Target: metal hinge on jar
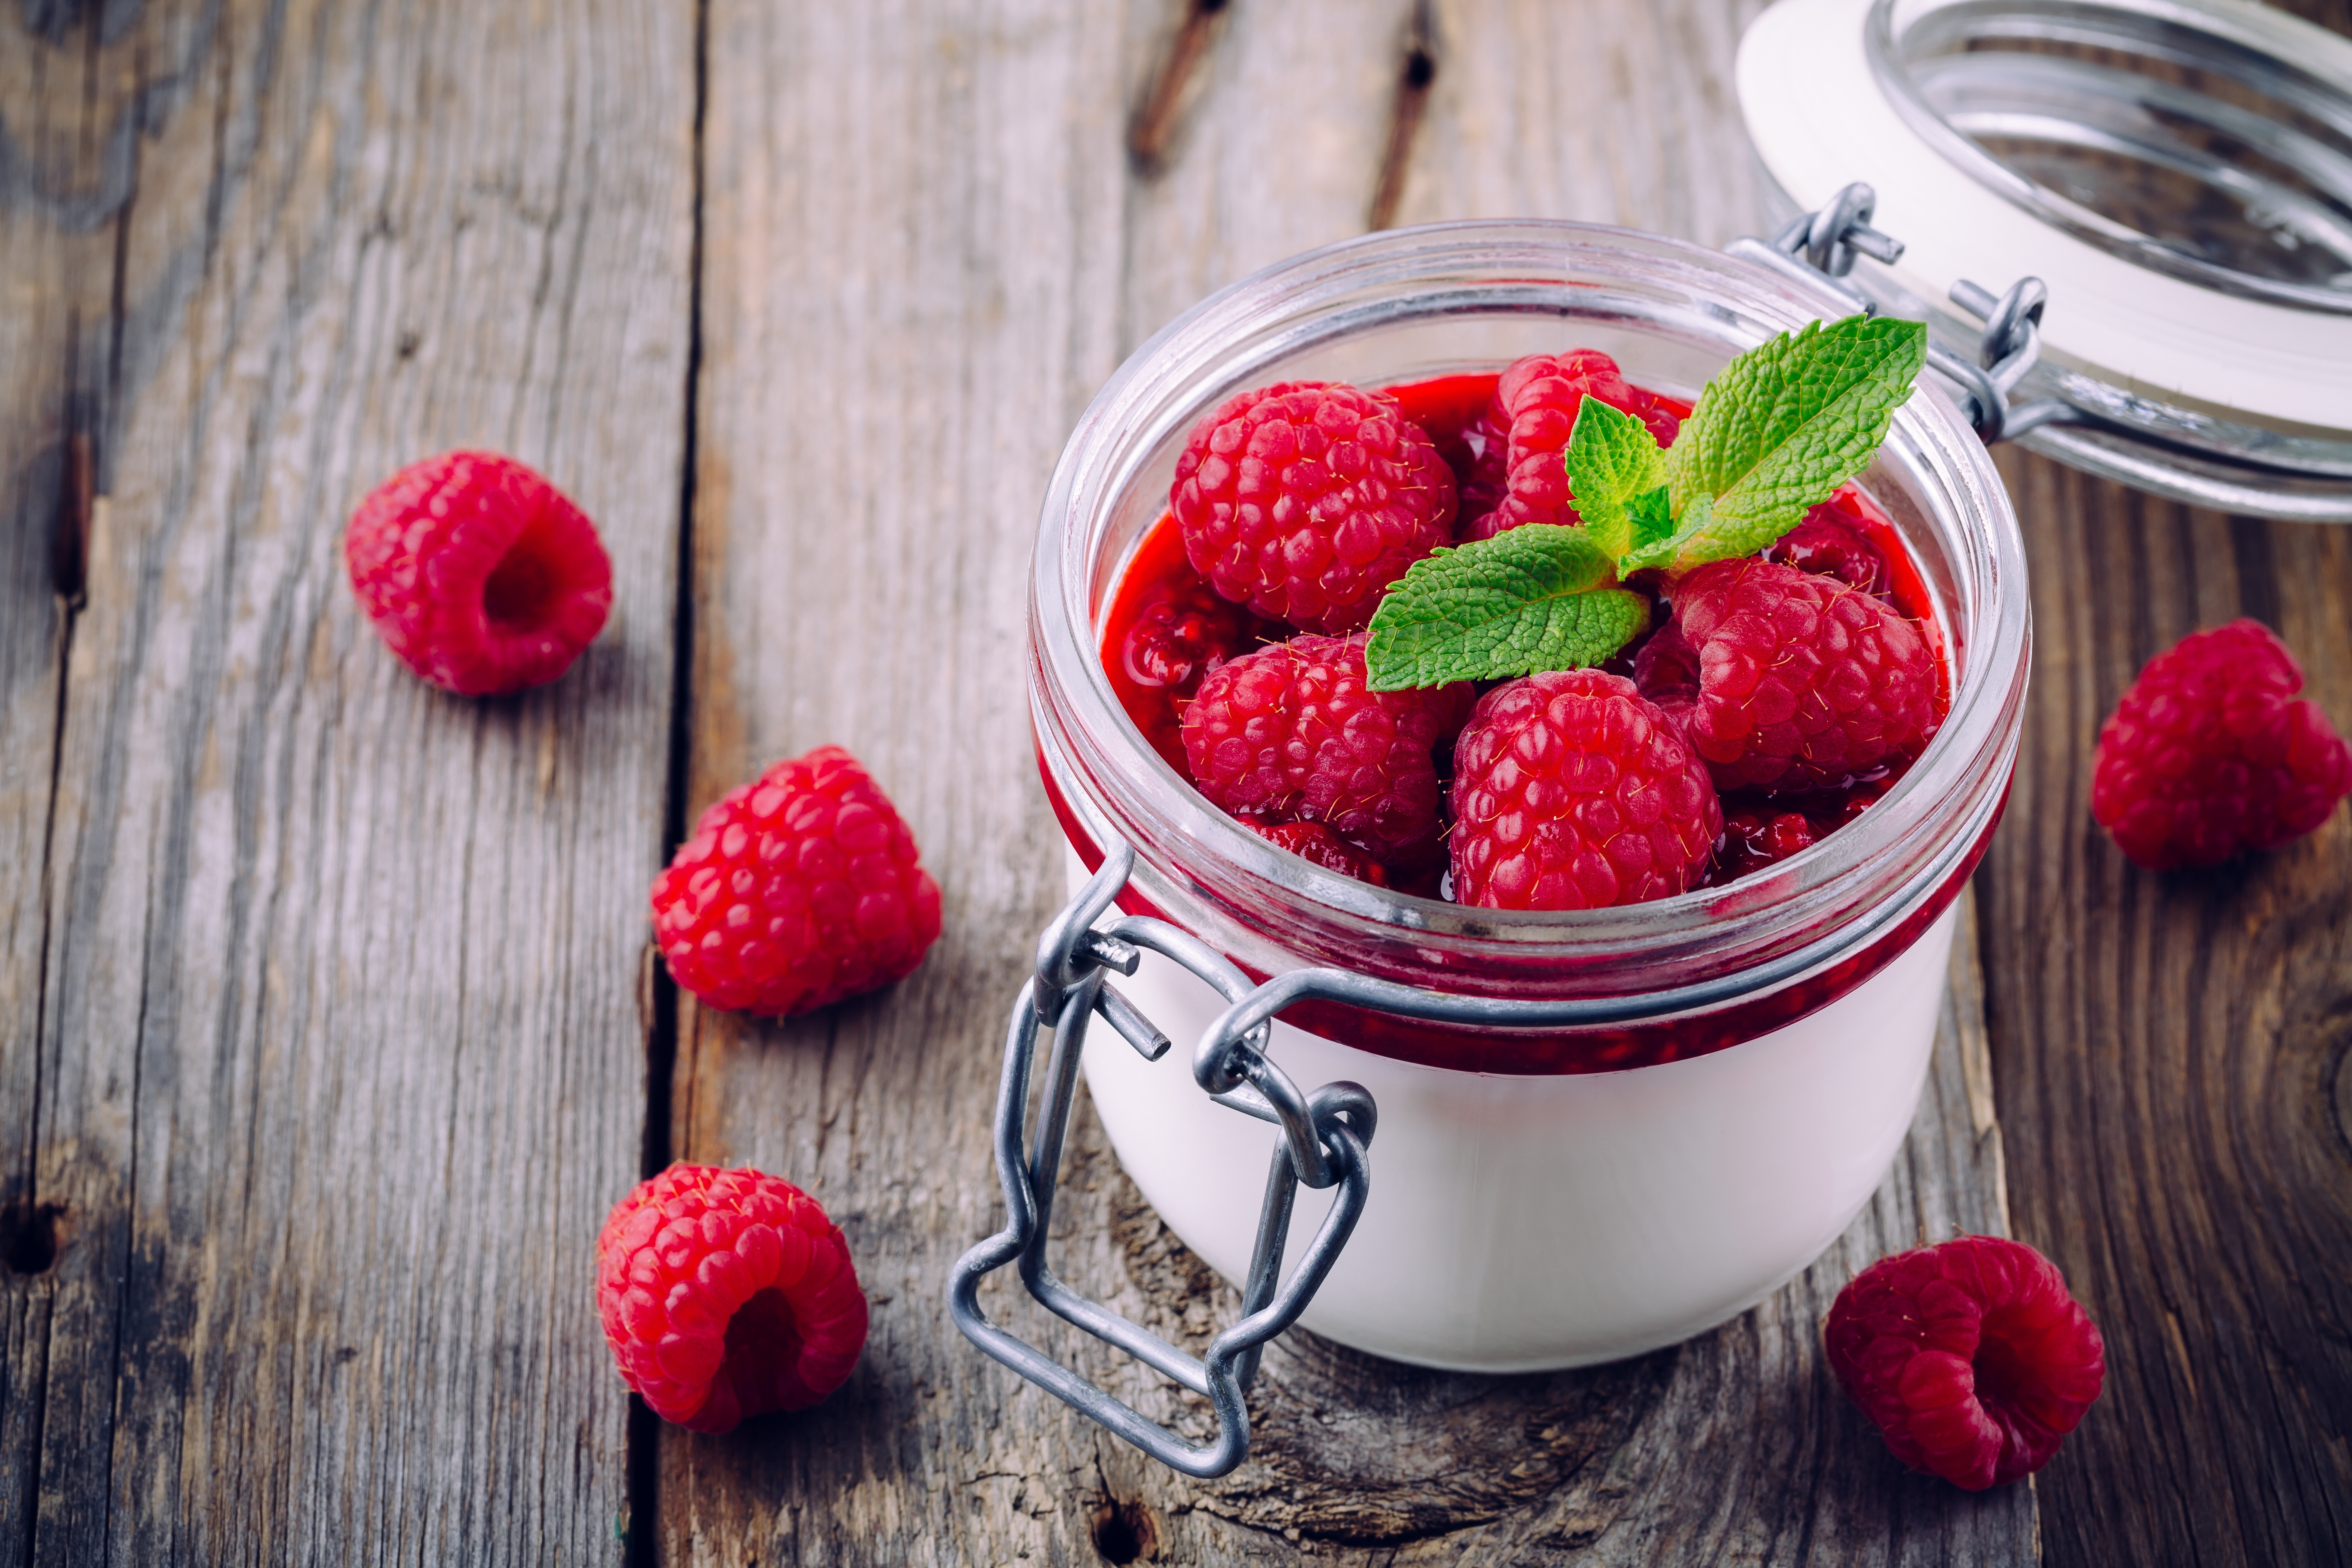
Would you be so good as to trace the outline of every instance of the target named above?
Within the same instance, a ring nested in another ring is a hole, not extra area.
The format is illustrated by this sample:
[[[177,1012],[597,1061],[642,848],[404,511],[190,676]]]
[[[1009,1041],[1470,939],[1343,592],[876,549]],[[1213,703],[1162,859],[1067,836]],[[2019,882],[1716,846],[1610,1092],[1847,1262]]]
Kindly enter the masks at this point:
[[[1013,1007],[994,1121],[995,1159],[1009,1215],[1005,1229],[967,1252],[951,1269],[947,1300],[957,1327],[985,1353],[1171,1468],[1202,1479],[1227,1474],[1246,1458],[1249,1436],[1244,1396],[1265,1344],[1292,1324],[1312,1299],[1353,1229],[1370,1192],[1367,1152],[1376,1120],[1371,1096],[1355,1083],[1332,1082],[1306,1094],[1264,1052],[1270,1025],[1223,1018],[1204,1040],[1192,1066],[1199,1086],[1221,1104],[1278,1126],[1239,1318],[1197,1359],[1110,1309],[1075,1291],[1055,1278],[1045,1258],[1056,1184],[1082,1048],[1092,1018],[1101,1016],[1150,1061],[1164,1057],[1171,1043],[1108,981],[1110,971],[1132,976],[1145,949],[1176,962],[1238,1006],[1260,990],[1234,965],[1192,936],[1162,921],[1129,915],[1096,929],[1133,871],[1133,848],[1118,843],[1085,888],[1045,931],[1034,973]],[[1048,1310],[1132,1355],[1211,1402],[1217,1426],[1213,1440],[1197,1446],[1154,1422],[989,1320],[977,1301],[982,1278],[1016,1259],[1023,1285]],[[1288,1279],[1281,1272],[1297,1187],[1339,1188],[1332,1207]],[[1039,1038],[1050,1029],[1055,1038],[1033,1142],[1024,1137],[1031,1070]]]
[[[2053,398],[2013,405],[2009,396],[2040,357],[2039,327],[2048,297],[2042,279],[2029,276],[2016,280],[2000,296],[1969,280],[1956,282],[1949,292],[1951,303],[1984,323],[1976,363],[1931,341],[1927,353],[1929,367],[1953,384],[1969,424],[1988,446],[2010,439],[2047,424],[2080,422],[2081,412]],[[1876,304],[1845,281],[1859,255],[1891,266],[1904,254],[1904,243],[1870,226],[1877,198],[1870,184],[1847,184],[1821,210],[1791,219],[1769,242],[1745,237],[1724,247],[1727,252],[1766,266],[1817,289],[1825,284],[1860,313],[1875,313]]]

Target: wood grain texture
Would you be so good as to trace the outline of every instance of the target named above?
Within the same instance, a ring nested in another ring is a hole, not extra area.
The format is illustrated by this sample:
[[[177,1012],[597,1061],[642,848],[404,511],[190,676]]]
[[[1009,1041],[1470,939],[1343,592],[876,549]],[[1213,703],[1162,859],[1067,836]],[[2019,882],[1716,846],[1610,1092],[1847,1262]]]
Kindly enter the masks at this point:
[[[1251,1463],[1218,1483],[1181,1482],[976,1354],[953,1332],[940,1298],[949,1263],[1001,1222],[986,1130],[1006,1008],[1062,889],[1055,833],[1033,778],[1020,657],[1025,561],[1047,470],[1079,408],[1124,353],[1198,296],[1282,255],[1360,231],[1378,177],[1412,5],[1229,5],[1193,72],[1154,175],[1131,172],[1120,139],[1188,7],[990,9],[920,0],[847,15],[717,1],[711,13],[693,602],[692,800],[698,807],[775,757],[838,741],[862,754],[901,805],[946,889],[946,936],[920,972],[895,990],[814,1018],[770,1026],[684,1008],[671,1128],[681,1158],[757,1164],[808,1183],[846,1229],[877,1312],[866,1359],[826,1405],[716,1437],[662,1432],[663,1561],[846,1563],[1172,1562],[2019,1562],[2033,1552],[2032,1491],[1975,1500],[1904,1474],[1837,1395],[1820,1361],[1817,1317],[1857,1266],[1925,1237],[2004,1229],[1998,1143],[1967,945],[1929,1094],[1903,1161],[1849,1237],[1773,1302],[1691,1345],[1599,1372],[1513,1379],[1441,1377],[1296,1336],[1268,1356]],[[1709,7],[1606,5],[1588,24],[1620,37],[1666,194],[1584,183],[1616,135],[1600,103],[1545,92],[1526,54],[1569,46],[1543,8],[1439,7],[1441,62],[1403,190],[1404,217],[1460,216],[1474,157],[1495,210],[1755,227],[1726,84],[1736,25]],[[1064,1275],[1197,1348],[1232,1311],[1231,1293],[1165,1232],[1124,1178],[1082,1100],[1055,1234]],[[1197,1425],[1198,1407],[990,1282],[990,1308],[1149,1413]]]
[[[79,542],[99,456],[96,445],[110,363],[111,303],[107,293],[121,182],[115,124],[127,122],[120,64],[56,27],[30,35],[10,21],[22,44],[0,54],[0,1018],[37,1017],[42,962],[43,867],[50,816],[64,644],[80,562],[61,547]],[[37,1253],[44,1235],[26,1165],[0,1169],[0,1217],[12,1252]],[[0,1058],[0,1105],[12,1119],[26,1116],[38,1097],[34,1053],[14,1050]],[[0,1467],[19,1473],[5,1458],[33,1440],[21,1421],[0,1424]]]
[[[2277,630],[2306,668],[2306,693],[2352,732],[2352,531],[2200,512],[2090,479],[2022,453],[2002,452],[2001,467],[2023,523],[2035,600],[2034,686],[2008,818],[1980,878],[1996,1079],[2016,1170],[2017,1231],[2057,1260],[2106,1335],[2109,1372],[2104,1400],[2042,1477],[2044,1536],[2052,1563],[2334,1564],[2352,1561],[2352,822],[2341,810],[2314,837],[2281,851],[2208,873],[2148,874],[2128,864],[2087,814],[2096,730],[2144,663],[2189,631],[2249,615]],[[2352,6],[2342,0],[2286,0],[2282,8],[2352,35]]]
[[[1564,5],[1541,0],[1439,0],[1435,7],[1441,64],[1398,216],[1404,224],[1468,217],[1540,216],[1633,226],[1714,246],[1766,226],[1761,167],[1748,144],[1732,83],[1732,64],[1740,33],[1769,0],[1580,0]]]
[[[62,1206],[55,1264],[5,1280],[0,1559],[13,1563],[614,1561],[622,1552],[626,1403],[600,1348],[585,1257],[604,1208],[634,1178],[643,1103],[642,895],[661,850],[689,315],[694,19],[690,6],[223,4],[12,7],[0,30],[7,160],[1,291],[35,293],[42,351],[9,363],[10,451],[85,427],[96,436],[98,504],[62,682],[8,656],[8,749],[47,679],[57,782],[47,859],[11,859],[8,898],[37,893],[37,984],[0,989],[7,1099],[0,1158],[15,1199]],[[358,616],[341,565],[341,526],[362,492],[403,462],[459,443],[500,447],[544,468],[598,519],[615,563],[616,624],[562,683],[516,700],[469,703],[428,690],[394,662]],[[21,853],[41,791],[0,796],[0,844]],[[9,520],[37,521],[55,478],[7,476]],[[32,593],[12,567],[7,641]]]
[[[0,31],[0,1265],[7,1270],[0,1373],[0,1561],[21,1562],[35,1500],[42,1407],[18,1392],[47,1353],[47,1302],[41,1291],[17,1289],[15,1276],[55,1255],[57,1215],[37,1190],[34,1154],[40,1096],[40,1058],[30,1045],[40,1030],[48,844],[66,639],[71,621],[69,563],[58,559],[62,536],[83,521],[81,497],[95,489],[96,437],[107,389],[112,310],[107,289],[123,181],[114,126],[128,124],[120,63],[59,27],[31,35],[12,16]]]
[[[1030,757],[1021,666],[1030,537],[1047,476],[1066,430],[1118,360],[1114,331],[1126,116],[1118,14],[1082,0],[782,7],[716,0],[709,10],[703,323],[694,548],[692,795],[696,809],[774,759],[835,742],[860,755],[905,814],[943,889],[945,935],[915,975],[881,994],[778,1026],[683,1007],[676,1078],[674,1150],[681,1159],[759,1164],[806,1185],[845,1228],[875,1313],[866,1356],[848,1385],[820,1408],[712,1440],[665,1429],[659,1487],[665,1562],[957,1563],[1092,1560],[1084,1521],[1063,1509],[1091,1475],[1093,1445],[1078,1424],[1017,1403],[948,1324],[941,1298],[946,1263],[994,1218],[985,1106],[993,1099],[996,1042],[1041,911],[1059,900],[1060,862]]]
[[[2310,694],[2342,725],[2352,722],[2352,531],[2200,513],[2089,480],[2042,460],[2005,454],[2002,466],[2025,519],[2037,613],[2032,697],[2010,814],[1982,878],[1999,1091],[2016,1163],[2019,1232],[2057,1260],[2106,1335],[2110,1374],[2103,1401],[2042,1479],[2053,1563],[2338,1564],[2352,1557],[2352,823],[2342,811],[2306,841],[2215,872],[2154,874],[2131,867],[2088,816],[2090,765],[2097,729],[2145,661],[2189,631],[2248,614],[2276,628],[2305,666]]]

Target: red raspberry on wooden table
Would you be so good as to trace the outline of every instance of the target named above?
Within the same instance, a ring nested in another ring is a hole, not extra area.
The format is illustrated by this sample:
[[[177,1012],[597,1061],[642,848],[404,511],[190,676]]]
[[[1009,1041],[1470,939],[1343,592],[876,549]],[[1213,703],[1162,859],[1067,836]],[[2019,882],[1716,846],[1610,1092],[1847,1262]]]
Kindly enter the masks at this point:
[[[601,1321],[623,1378],[663,1418],[697,1430],[725,1433],[745,1417],[814,1405],[846,1380],[866,1340],[869,1312],[842,1233],[817,1203],[791,1183],[759,1172],[679,1163],[640,1184],[611,1210],[597,1242],[597,1300]]]
[[[346,561],[356,596],[393,651],[424,679],[462,695],[495,695],[552,680],[568,669],[605,625],[612,596],[610,562],[588,518],[544,478],[516,460],[491,453],[458,450],[403,468],[362,500],[346,530]]]
[[[1197,788],[1213,804],[1235,816],[1264,823],[1318,822],[1350,846],[1379,861],[1405,864],[1435,858],[1441,846],[1440,790],[1433,752],[1458,729],[1474,695],[1468,684],[1376,693],[1367,689],[1363,635],[1332,638],[1308,633],[1224,663],[1204,680],[1181,721],[1186,757]]]
[[[2052,1263],[2027,1245],[1992,1237],[1966,1237],[1882,1259],[1855,1278],[1836,1298],[1823,1331],[1829,1363],[1842,1385],[1904,1463],[1973,1491],[2013,1481],[2046,1465],[2102,1390],[2105,1364],[2102,1338]]]
[[[1223,595],[1265,616],[1322,634],[1352,632],[1369,622],[1382,592],[1416,561],[1451,542],[1456,498],[1453,473],[1429,438],[1385,399],[1340,383],[1283,383],[1235,396],[1200,422],[1178,459],[1170,500],[1191,562]]]
[[[1721,790],[1757,788],[1778,792],[1834,788],[1891,762],[1916,755],[1939,724],[1937,659],[1917,627],[1881,600],[1837,581],[1785,565],[1743,558],[1700,566],[1672,584],[1673,617],[1636,656],[1636,680],[1685,732]]]
[[[713,1006],[771,1016],[800,1014],[895,981],[912,972],[940,931],[940,893],[898,811],[863,767],[841,747],[825,747],[779,763],[712,805],[651,889],[656,939],[677,983]]]
[[[1467,906],[1569,910],[1633,903],[1682,893],[1699,884],[1723,826],[1719,802],[1703,764],[1662,712],[1623,678],[1590,668],[1535,674],[1500,686],[1481,698],[1457,744],[1453,792],[1455,823],[1450,840],[1454,898]]]
[[[2302,669],[2278,637],[2257,621],[2243,619],[2190,635],[2147,664],[2102,728],[2094,759],[2092,813],[2130,858],[2150,869],[2210,867],[2245,852],[2274,848],[2316,828],[2352,788],[2352,752],[2315,702],[2295,696],[2305,682]]]
[[[1564,455],[1584,397],[1590,395],[1643,420],[1661,446],[1671,444],[1679,431],[1680,418],[1659,400],[1627,384],[1612,357],[1595,350],[1578,350],[1561,356],[1536,355],[1517,360],[1501,374],[1479,432],[1503,431],[1500,496],[1484,514],[1471,514],[1461,534],[1466,543],[1528,523],[1572,524],[1581,521],[1571,504]],[[1496,490],[1496,442],[1486,438],[1468,488],[1482,501]]]

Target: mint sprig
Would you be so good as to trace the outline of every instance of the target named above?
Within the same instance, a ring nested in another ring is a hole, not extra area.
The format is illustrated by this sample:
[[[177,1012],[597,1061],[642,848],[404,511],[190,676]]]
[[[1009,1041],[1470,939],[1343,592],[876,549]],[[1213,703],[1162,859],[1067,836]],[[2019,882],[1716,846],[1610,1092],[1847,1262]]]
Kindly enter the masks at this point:
[[[1631,524],[1631,544],[1616,560],[1621,575],[1649,567],[1661,567],[1671,563],[1696,523],[1687,528],[1677,524],[1672,513],[1668,489],[1664,484],[1628,503],[1627,510]],[[1703,519],[1706,513],[1702,510],[1694,515]]]
[[[1708,385],[1664,459],[1674,514],[1682,519],[1704,497],[1710,515],[1678,551],[1676,561],[1685,565],[1752,554],[1796,525],[1808,510],[1867,466],[1924,364],[1927,343],[1924,322],[1858,315],[1780,336],[1734,359]]]
[[[1647,626],[1647,600],[1615,584],[1643,567],[1685,567],[1751,554],[1771,542],[1869,463],[1926,360],[1925,323],[1857,315],[1783,334],[1735,358],[1708,384],[1671,448],[1661,448],[1640,419],[1585,396],[1562,461],[1581,526],[1527,525],[1423,559],[1390,589],[1371,621],[1367,657],[1370,687],[1383,691],[1601,664]]]
[[[1368,684],[1374,691],[1431,686],[1467,679],[1499,679],[1601,663],[1647,626],[1648,603],[1642,595],[1616,588],[1612,562],[1581,528],[1530,523],[1468,546],[1439,550],[1413,564],[1388,591],[1373,617],[1367,651]]]
[[[1636,522],[1631,509],[1636,499],[1657,498],[1645,506],[1643,518],[1652,530],[1664,507],[1667,475],[1664,452],[1641,420],[1592,396],[1583,397],[1564,458],[1572,500],[1591,540],[1613,563],[1636,547]]]

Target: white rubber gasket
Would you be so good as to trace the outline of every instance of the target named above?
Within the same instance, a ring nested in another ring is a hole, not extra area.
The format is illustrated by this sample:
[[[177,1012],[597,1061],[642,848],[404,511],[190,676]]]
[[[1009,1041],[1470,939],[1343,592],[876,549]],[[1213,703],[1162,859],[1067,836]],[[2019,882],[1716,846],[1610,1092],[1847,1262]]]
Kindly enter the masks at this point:
[[[1780,0],[1748,26],[1738,51],[1735,79],[1750,136],[1768,171],[1801,206],[1818,209],[1848,182],[1867,181],[1878,194],[1873,226],[1906,243],[1894,277],[1913,292],[1939,302],[1962,278],[1998,291],[2022,274],[2042,277],[2051,294],[2042,335],[2047,355],[2137,395],[2224,410],[2251,423],[2352,430],[2352,316],[2303,310],[2209,289],[2137,266],[2052,226],[1976,181],[1917,134],[1879,89],[1865,55],[1864,25],[1873,0]],[[2231,0],[2202,0],[2192,18],[2210,26],[2204,10],[2229,10]],[[1938,3],[1903,5],[1897,29]]]

